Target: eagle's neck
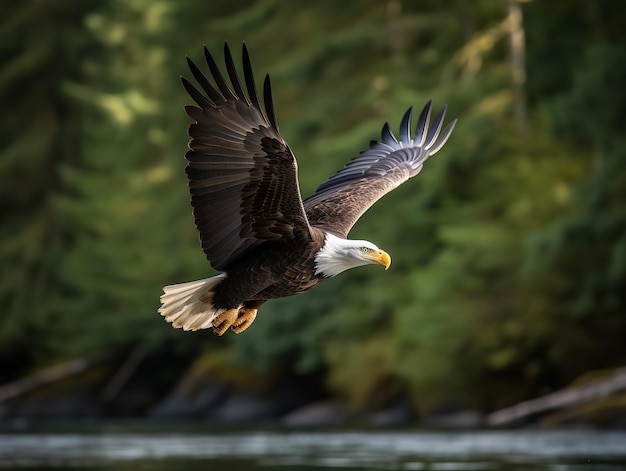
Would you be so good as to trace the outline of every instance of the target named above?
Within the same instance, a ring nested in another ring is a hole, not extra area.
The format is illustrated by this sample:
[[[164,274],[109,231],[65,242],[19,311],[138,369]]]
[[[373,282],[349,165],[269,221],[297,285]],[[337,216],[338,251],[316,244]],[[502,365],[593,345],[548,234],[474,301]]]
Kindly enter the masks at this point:
[[[315,255],[315,274],[327,277],[333,277],[346,270],[371,263],[359,256],[359,248],[365,246],[377,247],[366,241],[344,239],[329,233],[325,233],[325,237],[324,244],[321,248]]]

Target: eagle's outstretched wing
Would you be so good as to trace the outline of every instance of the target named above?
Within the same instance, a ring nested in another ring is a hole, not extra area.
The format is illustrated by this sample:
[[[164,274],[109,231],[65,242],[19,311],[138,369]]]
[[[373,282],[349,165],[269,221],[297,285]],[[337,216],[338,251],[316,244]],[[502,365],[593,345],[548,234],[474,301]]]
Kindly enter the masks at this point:
[[[196,121],[189,126],[190,143],[186,158],[192,207],[204,252],[213,267],[219,271],[246,253],[268,242],[287,241],[297,237],[309,237],[310,233],[298,186],[296,161],[288,146],[279,134],[274,114],[269,78],[265,78],[263,94],[264,110],[259,102],[247,49],[243,46],[243,67],[246,91],[240,81],[228,45],[225,43],[224,52],[226,68],[231,85],[230,87],[205,46],[204,52],[215,86],[211,84],[194,63],[187,58],[190,69],[204,94],[181,76],[185,89],[199,106],[186,106],[187,114]]]
[[[442,129],[446,106],[437,114],[429,130],[429,123],[432,106],[430,100],[421,112],[416,128],[415,138],[411,137],[412,108],[406,112],[401,123],[399,140],[391,133],[388,123],[383,126],[381,142],[371,142],[370,148],[349,162],[345,167],[319,186],[315,193],[303,202],[310,225],[323,229],[345,238],[353,225],[366,210],[384,195],[419,173],[425,160],[439,150],[445,143],[453,130],[456,119]]]

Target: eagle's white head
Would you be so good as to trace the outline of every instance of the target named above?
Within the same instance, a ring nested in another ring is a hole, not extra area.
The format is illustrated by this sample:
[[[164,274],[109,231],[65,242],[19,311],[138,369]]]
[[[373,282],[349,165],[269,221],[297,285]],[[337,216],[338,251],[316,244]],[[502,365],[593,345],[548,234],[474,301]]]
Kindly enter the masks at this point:
[[[315,274],[327,277],[332,277],[348,269],[369,264],[382,264],[387,270],[391,263],[391,259],[388,254],[369,241],[344,239],[336,236],[330,233],[326,233],[325,242],[321,249],[315,254]]]

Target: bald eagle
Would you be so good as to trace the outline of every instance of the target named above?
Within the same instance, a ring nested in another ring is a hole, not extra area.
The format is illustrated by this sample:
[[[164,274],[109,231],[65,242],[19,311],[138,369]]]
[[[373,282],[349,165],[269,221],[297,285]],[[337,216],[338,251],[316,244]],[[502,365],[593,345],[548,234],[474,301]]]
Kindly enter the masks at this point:
[[[369,147],[321,185],[312,196],[302,201],[298,184],[296,158],[279,132],[273,106],[269,77],[265,77],[262,108],[256,89],[249,55],[244,43],[242,61],[245,90],[237,72],[227,42],[224,47],[225,65],[230,85],[205,46],[204,53],[214,86],[188,57],[188,65],[201,90],[181,76],[183,86],[198,106],[185,106],[186,113],[195,121],[189,128],[190,141],[186,155],[191,204],[202,247],[211,266],[221,273],[208,279],[166,286],[161,301],[160,314],[175,327],[191,330],[210,328],[219,336],[229,329],[236,333],[244,332],[252,323],[260,306],[270,299],[289,296],[304,292],[348,269],[368,264],[381,264],[387,269],[392,261],[388,254],[369,241],[347,239],[349,231],[362,214],[381,197],[420,172],[425,161],[445,144],[455,125],[455,119],[442,130],[446,106],[437,114],[430,129],[431,101],[426,104],[418,118],[414,138],[411,134],[412,108],[408,109],[401,121],[399,139],[391,132],[388,124],[384,125],[380,142],[372,141]]]

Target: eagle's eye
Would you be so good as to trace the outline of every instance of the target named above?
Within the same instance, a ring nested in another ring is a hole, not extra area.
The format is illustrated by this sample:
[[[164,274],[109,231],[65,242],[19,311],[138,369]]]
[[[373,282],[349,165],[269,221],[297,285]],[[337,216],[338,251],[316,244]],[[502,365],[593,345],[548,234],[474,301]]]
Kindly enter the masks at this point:
[[[371,250],[370,248],[366,247],[362,247],[361,249],[362,253],[364,253],[365,254],[370,252]]]

